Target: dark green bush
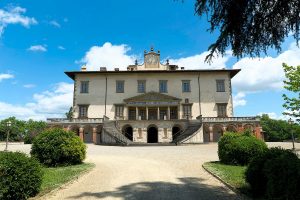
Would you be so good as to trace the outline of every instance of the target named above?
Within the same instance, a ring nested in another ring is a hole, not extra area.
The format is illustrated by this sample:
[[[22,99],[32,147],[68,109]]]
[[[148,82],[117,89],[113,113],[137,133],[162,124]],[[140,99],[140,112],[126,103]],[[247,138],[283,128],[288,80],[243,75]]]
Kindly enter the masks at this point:
[[[31,155],[35,157],[42,163],[48,166],[69,165],[78,164],[82,162],[85,158],[86,154],[86,146],[74,132],[68,131],[58,128],[49,129],[42,132],[41,134],[37,135],[33,141]]]
[[[267,152],[251,161],[246,171],[246,181],[250,184],[252,192],[255,197],[264,196],[268,199],[276,199],[280,200],[289,199],[293,200],[300,199],[300,162],[297,156],[293,153],[291,151],[278,148],[271,148]]]
[[[253,136],[247,134],[233,133],[225,133],[221,138],[218,143],[218,153],[220,161],[221,162],[225,164],[240,165],[246,165],[256,156],[261,154],[267,150],[267,148],[266,144],[262,141],[258,139]]]
[[[39,163],[36,159],[29,157],[22,153],[16,152],[0,152],[0,199],[3,200],[17,200],[15,199],[22,200],[27,199],[36,195],[40,190],[42,182],[42,175],[43,177],[42,169]]]

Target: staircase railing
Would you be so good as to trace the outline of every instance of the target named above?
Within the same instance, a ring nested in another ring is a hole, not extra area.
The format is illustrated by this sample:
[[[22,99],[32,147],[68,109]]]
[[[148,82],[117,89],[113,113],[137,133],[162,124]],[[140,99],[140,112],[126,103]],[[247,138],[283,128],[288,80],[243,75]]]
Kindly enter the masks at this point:
[[[114,121],[106,121],[104,124],[104,128],[105,132],[111,136],[115,139],[117,143],[119,143],[123,145],[129,145],[131,142],[127,137],[120,132],[116,125],[119,124]]]

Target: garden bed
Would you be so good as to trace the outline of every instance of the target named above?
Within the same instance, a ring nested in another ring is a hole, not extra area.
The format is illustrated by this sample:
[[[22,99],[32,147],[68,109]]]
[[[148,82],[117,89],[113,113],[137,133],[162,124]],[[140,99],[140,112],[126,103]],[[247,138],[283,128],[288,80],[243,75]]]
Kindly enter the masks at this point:
[[[44,174],[42,182],[41,191],[38,195],[37,197],[38,197],[42,196],[51,191],[58,188],[67,183],[77,178],[82,175],[82,174],[91,170],[94,166],[94,164],[90,163],[85,163],[81,164],[63,167],[57,167],[53,168],[51,167],[47,167],[43,168],[44,172]]]

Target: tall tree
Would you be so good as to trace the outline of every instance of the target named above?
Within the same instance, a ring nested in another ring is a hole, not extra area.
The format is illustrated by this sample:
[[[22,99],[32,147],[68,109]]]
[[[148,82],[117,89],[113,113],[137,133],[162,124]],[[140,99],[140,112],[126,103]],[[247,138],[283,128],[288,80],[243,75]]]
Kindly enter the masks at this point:
[[[259,56],[263,53],[267,53],[268,48],[275,48],[279,53],[281,50],[281,45],[286,37],[291,33],[298,44],[300,32],[300,0],[196,0],[195,7],[196,14],[200,16],[207,15],[207,19],[210,24],[209,32],[213,32],[218,30],[220,33],[216,41],[209,46],[210,53],[206,58],[207,61],[211,61],[214,53],[220,53],[223,55],[228,47],[231,47],[234,56],[238,57],[242,57],[246,55],[255,56]]]
[[[288,66],[287,64],[283,64],[283,68],[285,73],[286,79],[285,81],[284,79],[284,88],[291,92],[292,97],[287,96],[289,95],[283,94],[283,97],[285,102],[282,106],[288,110],[282,114],[288,115],[294,117],[299,123],[300,121],[300,65],[298,66]]]
[[[67,119],[72,119],[73,117],[73,107],[70,107],[68,112],[65,113]]]

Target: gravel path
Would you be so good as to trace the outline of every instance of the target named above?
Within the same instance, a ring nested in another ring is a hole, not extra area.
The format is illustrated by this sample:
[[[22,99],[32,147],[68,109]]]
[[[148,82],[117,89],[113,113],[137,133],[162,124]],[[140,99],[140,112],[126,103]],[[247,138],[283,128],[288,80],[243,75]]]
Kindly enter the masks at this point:
[[[72,184],[49,196],[44,198],[56,200],[65,199],[124,199],[129,200],[134,199],[141,200],[139,199],[147,200],[168,199],[172,200],[181,199],[191,200],[196,199],[233,199],[242,199],[227,188],[220,182],[203,170],[201,166],[204,162],[212,160],[217,160],[217,149],[216,144],[202,144],[204,145],[186,146],[165,146],[131,147],[99,146],[88,145],[88,155],[87,162],[92,162],[96,164],[95,169]]]
[[[207,144],[187,146],[162,146],[132,147],[98,146],[89,144],[86,162],[92,162],[97,165],[92,171],[65,187],[57,191],[44,196],[43,199],[57,200],[70,199],[102,199],[149,200],[168,199],[176,200],[182,199],[187,200],[200,199],[202,200],[209,199],[215,200],[220,199],[224,200],[229,199],[243,199],[223,185],[223,184],[203,170],[201,166],[204,162],[218,160],[217,151],[217,144]],[[29,153],[30,149],[30,145],[10,144],[9,150]],[[291,148],[291,143],[268,143],[269,147],[277,146],[281,146],[285,148]],[[0,142],[0,149],[4,148],[4,144]],[[298,143],[295,148],[300,149],[300,144]]]

